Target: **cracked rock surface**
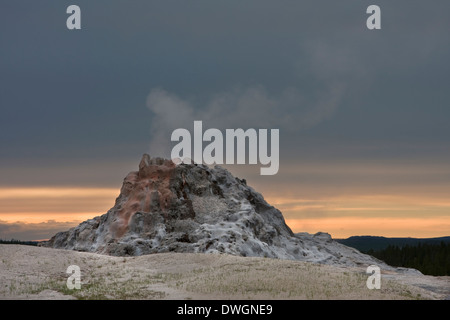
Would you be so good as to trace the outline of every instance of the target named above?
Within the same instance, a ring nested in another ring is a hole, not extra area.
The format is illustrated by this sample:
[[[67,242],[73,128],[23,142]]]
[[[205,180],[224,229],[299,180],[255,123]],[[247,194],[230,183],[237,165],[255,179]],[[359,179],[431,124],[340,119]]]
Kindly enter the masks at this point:
[[[351,266],[364,266],[376,264],[384,269],[395,269],[374,258],[334,241],[329,234],[321,232],[316,234],[300,233],[294,234],[286,224],[281,212],[266,202],[262,195],[246,184],[245,180],[235,177],[226,170],[218,166],[211,168],[204,165],[184,164],[175,165],[172,161],[160,158],[152,158],[144,153],[138,171],[130,172],[125,178],[115,205],[107,213],[86,221],[67,231],[58,233],[42,245],[48,247],[76,250],[119,256],[136,256],[154,253],[173,252],[196,253],[226,253],[234,255],[264,257],[306,261]]]

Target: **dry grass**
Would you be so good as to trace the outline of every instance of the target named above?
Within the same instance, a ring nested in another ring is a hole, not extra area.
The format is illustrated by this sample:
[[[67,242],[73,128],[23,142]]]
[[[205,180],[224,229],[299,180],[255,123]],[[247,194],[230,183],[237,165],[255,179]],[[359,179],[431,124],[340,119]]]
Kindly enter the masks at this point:
[[[262,258],[248,258],[225,255],[186,254],[175,253],[159,254],[137,257],[112,257],[95,254],[45,248],[11,245],[0,245],[0,299],[64,299],[68,298],[83,299],[421,299],[440,298],[437,294],[395,280],[391,274],[390,279],[382,278],[382,288],[378,290],[369,290],[366,286],[367,275],[363,269],[351,269],[301,262]],[[78,265],[81,270],[81,290],[68,290],[66,283],[68,276],[66,270],[69,265]]]
[[[340,268],[316,264],[293,261],[284,261],[272,259],[252,258],[246,258],[245,262],[240,261],[219,266],[197,269],[180,275],[175,282],[176,287],[190,292],[206,294],[225,299],[232,297],[234,299],[405,299],[422,297],[420,293],[394,281],[386,281],[380,290],[369,290],[366,286],[367,275],[358,270],[346,271]]]

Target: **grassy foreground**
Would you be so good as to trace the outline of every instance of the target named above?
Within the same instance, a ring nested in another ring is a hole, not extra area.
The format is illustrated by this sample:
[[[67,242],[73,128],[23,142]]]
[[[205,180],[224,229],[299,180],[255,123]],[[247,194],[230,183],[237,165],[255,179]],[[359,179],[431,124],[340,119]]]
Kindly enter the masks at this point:
[[[431,299],[440,297],[429,291],[397,281],[389,275],[382,275],[381,289],[369,290],[365,284],[368,276],[363,268],[345,268],[302,262],[262,258],[239,257],[226,255],[168,253],[134,257],[114,257],[88,253],[28,246],[10,245],[0,245],[0,299]],[[66,271],[69,265],[78,265],[81,271],[81,289],[68,289],[66,283],[70,275]]]

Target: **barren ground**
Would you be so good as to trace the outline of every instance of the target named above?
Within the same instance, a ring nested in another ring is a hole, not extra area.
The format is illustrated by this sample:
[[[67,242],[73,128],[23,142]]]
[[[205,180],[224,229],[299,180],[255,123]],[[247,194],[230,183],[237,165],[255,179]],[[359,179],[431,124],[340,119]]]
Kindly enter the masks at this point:
[[[262,258],[240,257],[222,254],[197,254],[171,253],[157,254],[135,257],[117,257],[81,252],[20,245],[0,245],[0,299],[248,299],[450,299],[450,277],[439,277],[382,272],[381,289],[370,290],[365,286],[368,275],[363,268],[346,268],[296,261]],[[68,290],[66,283],[69,276],[66,272],[69,265],[78,265],[81,270],[81,289]]]

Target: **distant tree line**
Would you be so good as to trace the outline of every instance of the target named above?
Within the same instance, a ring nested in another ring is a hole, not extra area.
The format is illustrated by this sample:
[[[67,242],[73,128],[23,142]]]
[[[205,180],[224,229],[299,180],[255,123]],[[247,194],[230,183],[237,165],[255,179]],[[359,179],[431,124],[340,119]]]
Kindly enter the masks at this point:
[[[424,274],[438,276],[450,275],[450,243],[446,243],[442,241],[438,244],[420,243],[415,246],[406,245],[404,246],[390,245],[384,249],[375,251],[371,249],[365,252],[385,262],[390,265],[400,267],[414,268],[420,271]]]
[[[30,245],[37,246],[38,244],[38,242],[36,241],[23,241],[15,239],[7,240],[0,239],[0,244],[15,244],[26,245]]]

